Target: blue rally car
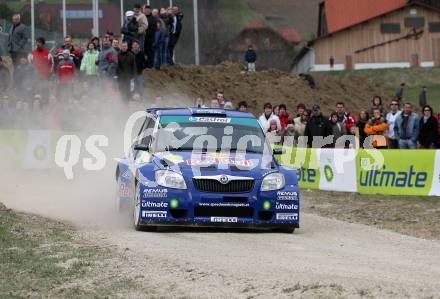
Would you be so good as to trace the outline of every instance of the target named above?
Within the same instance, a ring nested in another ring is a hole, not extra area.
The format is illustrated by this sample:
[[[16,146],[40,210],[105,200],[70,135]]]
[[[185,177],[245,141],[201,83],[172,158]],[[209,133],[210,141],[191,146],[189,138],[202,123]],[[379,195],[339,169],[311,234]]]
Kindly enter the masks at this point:
[[[256,118],[250,113],[218,109],[180,108],[182,109],[149,109],[137,139],[124,159],[119,160],[116,172],[117,185],[117,205],[121,209],[129,208],[136,230],[155,230],[160,226],[186,226],[233,227],[271,229],[291,233],[299,226],[299,190],[295,170],[279,165],[273,154],[282,154],[280,149],[272,150]]]

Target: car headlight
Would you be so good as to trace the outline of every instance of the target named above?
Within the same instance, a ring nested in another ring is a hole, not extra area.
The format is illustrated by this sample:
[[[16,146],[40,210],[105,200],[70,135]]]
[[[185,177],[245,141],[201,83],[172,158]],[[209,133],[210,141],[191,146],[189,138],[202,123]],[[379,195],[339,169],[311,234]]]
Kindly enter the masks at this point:
[[[170,188],[179,189],[187,189],[187,187],[184,179],[182,175],[178,173],[172,171],[166,170],[159,170],[155,172],[155,179],[157,184],[161,186]]]
[[[263,191],[271,191],[278,190],[284,188],[285,184],[285,179],[283,174],[281,173],[273,173],[264,177],[260,190]]]

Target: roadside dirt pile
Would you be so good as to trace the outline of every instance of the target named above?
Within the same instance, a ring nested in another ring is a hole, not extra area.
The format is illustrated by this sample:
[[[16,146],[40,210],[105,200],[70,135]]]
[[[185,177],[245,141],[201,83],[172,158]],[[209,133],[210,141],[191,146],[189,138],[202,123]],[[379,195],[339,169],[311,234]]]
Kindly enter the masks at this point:
[[[197,97],[201,97],[208,105],[210,99],[215,96],[217,91],[224,91],[226,99],[237,103],[243,100],[247,101],[250,106],[250,110],[255,113],[260,112],[264,103],[269,102],[276,104],[285,103],[292,112],[298,103],[304,103],[310,107],[315,103],[320,103],[322,110],[326,113],[333,110],[337,101],[344,101],[348,110],[357,112],[361,109],[369,109],[372,97],[377,94],[386,99],[391,97],[381,84],[374,84],[359,76],[351,75],[341,78],[327,74],[312,74],[317,86],[313,90],[301,77],[276,70],[259,71],[253,74],[245,73],[241,64],[227,62],[213,66],[182,66],[164,67],[161,71],[149,70],[144,71],[148,98],[154,97],[166,94],[176,98],[182,98],[182,104],[192,105]]]

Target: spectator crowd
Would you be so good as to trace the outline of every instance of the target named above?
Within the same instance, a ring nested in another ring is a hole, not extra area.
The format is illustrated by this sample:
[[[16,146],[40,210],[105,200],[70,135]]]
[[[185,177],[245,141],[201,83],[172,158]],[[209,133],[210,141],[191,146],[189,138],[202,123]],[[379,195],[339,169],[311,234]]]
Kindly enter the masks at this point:
[[[123,101],[128,102],[133,99],[139,101],[144,98],[144,82],[143,71],[148,68],[160,69],[164,65],[174,65],[174,50],[181,34],[183,15],[177,7],[155,9],[147,5],[143,6],[135,4],[132,10],[125,12],[125,21],[121,29],[121,39],[109,31],[102,37],[93,37],[87,42],[76,45],[71,35],[65,36],[62,45],[48,50],[44,37],[38,37],[35,42],[36,47],[28,52],[28,29],[21,21],[20,14],[15,14],[12,18],[12,25],[9,31],[8,46],[12,67],[7,67],[4,59],[0,55],[0,96],[2,100],[0,104],[0,124],[7,123],[7,119],[16,111],[27,110],[47,110],[58,102],[65,104],[75,102],[87,95],[110,93],[114,96],[118,91]]]
[[[422,115],[418,115],[414,110],[413,104],[406,102],[402,102],[403,98],[395,97],[386,109],[380,96],[373,96],[370,109],[362,110],[356,114],[346,110],[345,104],[341,102],[337,103],[333,112],[328,116],[324,116],[318,103],[308,107],[300,102],[296,107],[296,111],[288,111],[287,106],[283,104],[274,106],[270,103],[264,104],[262,112],[258,119],[261,126],[266,135],[274,143],[282,144],[287,136],[292,137],[297,147],[358,148],[396,149],[435,149],[440,147],[440,113],[434,113],[432,107],[427,104],[426,87],[423,87],[420,97]],[[240,102],[234,107],[232,102],[225,100],[223,92],[219,92],[216,97],[211,100],[209,108],[235,109],[244,112],[248,110],[247,102]],[[202,99],[198,98],[195,103],[197,107],[206,108]],[[399,94],[403,91],[399,90]]]
[[[28,53],[25,49],[28,41],[26,27],[17,13],[12,18],[12,26],[9,32],[8,46],[13,69],[12,74],[0,56],[0,124],[3,128],[19,115],[20,124],[34,116],[45,113],[45,120],[57,124],[57,103],[63,103],[64,114],[69,115],[73,106],[76,111],[88,110],[80,104],[82,98],[98,94],[102,97],[115,98],[117,91],[125,103],[131,100],[140,102],[144,97],[144,81],[143,70],[150,68],[160,69],[163,64],[174,65],[174,50],[181,34],[183,15],[177,7],[155,9],[147,5],[134,4],[133,9],[125,12],[125,20],[121,29],[122,39],[109,32],[102,37],[93,37],[86,43],[76,46],[71,36],[65,36],[63,44],[50,50],[46,48],[46,41],[42,36],[36,39],[36,47]],[[284,103],[274,106],[270,103],[264,104],[262,113],[258,119],[264,131],[270,139],[277,143],[282,143],[286,137],[293,137],[297,146],[321,147],[323,143],[315,142],[326,138],[325,147],[367,147],[397,149],[436,148],[440,147],[440,113],[435,113],[427,101],[427,90],[424,86],[419,97],[419,104],[422,112],[420,116],[414,111],[412,103],[404,102],[404,90],[406,86],[403,82],[397,90],[394,99],[385,107],[380,96],[373,97],[370,108],[356,113],[347,111],[343,102],[338,102],[330,115],[324,116],[318,103],[313,105],[298,104],[295,111],[289,111]],[[209,108],[235,109],[247,112],[248,106],[246,102],[240,102],[236,106],[230,101],[225,100],[223,92],[219,92],[210,102]],[[256,53],[250,45],[245,55],[247,72],[255,72]],[[303,78],[308,81],[311,88],[315,88],[315,83],[311,75],[301,74]],[[358,144],[340,138],[354,135],[360,140]],[[199,97],[196,101],[196,107],[207,107]],[[155,99],[160,103],[162,99]]]

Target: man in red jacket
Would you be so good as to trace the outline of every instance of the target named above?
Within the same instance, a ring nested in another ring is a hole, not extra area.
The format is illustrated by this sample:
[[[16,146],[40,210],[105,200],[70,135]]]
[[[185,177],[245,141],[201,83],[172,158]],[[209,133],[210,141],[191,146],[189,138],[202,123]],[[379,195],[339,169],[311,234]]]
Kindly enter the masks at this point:
[[[58,58],[62,54],[64,50],[69,50],[70,52],[70,54],[73,58],[76,68],[80,69],[78,68],[80,67],[79,63],[80,51],[74,48],[73,44],[72,43],[72,37],[69,35],[67,35],[64,39],[64,45],[57,49],[56,52],[56,57]]]
[[[339,123],[343,124],[346,128],[347,132],[350,132],[351,128],[356,125],[356,118],[353,113],[347,112],[345,110],[345,106],[343,102],[338,102],[336,105],[336,109],[335,111],[337,115],[338,119],[338,123]]]
[[[45,43],[45,39],[42,37],[36,38],[36,48],[31,53],[28,58],[29,59],[29,63],[33,65],[33,66],[36,71],[37,77],[37,84],[36,88],[38,89],[36,93],[46,96],[48,95],[48,85],[53,69],[54,61],[53,57],[48,50],[44,47]]]
[[[33,50],[29,56],[29,61],[34,67],[37,71],[39,78],[47,80],[49,79],[53,70],[53,58],[49,51],[44,47],[45,43],[45,39],[42,37],[36,38],[36,49]]]

